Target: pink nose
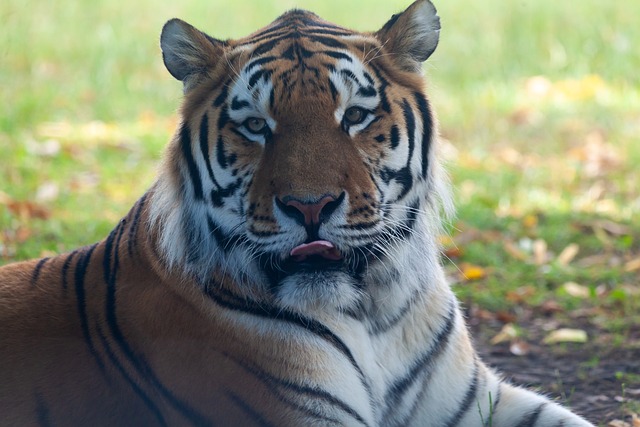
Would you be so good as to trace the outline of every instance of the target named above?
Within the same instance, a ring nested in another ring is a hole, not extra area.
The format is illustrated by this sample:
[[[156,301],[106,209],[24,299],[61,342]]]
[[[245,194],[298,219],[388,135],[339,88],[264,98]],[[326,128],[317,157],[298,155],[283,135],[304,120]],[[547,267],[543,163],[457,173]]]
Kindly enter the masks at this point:
[[[316,201],[308,202],[293,198],[289,198],[285,203],[276,198],[276,203],[281,210],[288,216],[292,218],[302,225],[305,226],[319,225],[324,220],[330,216],[340,204],[344,198],[344,193],[337,198],[331,195],[326,195]]]
[[[285,205],[296,209],[304,216],[304,225],[319,224],[320,222],[320,216],[321,212],[326,205],[331,202],[336,200],[333,196],[326,196],[315,203],[303,203],[297,200],[293,199],[288,201]]]

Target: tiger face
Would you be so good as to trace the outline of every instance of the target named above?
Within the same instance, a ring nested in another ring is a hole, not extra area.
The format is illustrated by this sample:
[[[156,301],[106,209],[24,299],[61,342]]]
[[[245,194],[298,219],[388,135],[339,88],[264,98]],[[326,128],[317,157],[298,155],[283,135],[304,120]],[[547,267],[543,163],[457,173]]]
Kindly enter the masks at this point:
[[[241,40],[219,41],[176,19],[164,27],[161,42],[165,64],[173,76],[184,82],[185,99],[182,111],[183,122],[172,144],[168,161],[174,164],[166,193],[173,195],[163,205],[181,206],[167,218],[161,248],[170,263],[187,265],[205,280],[216,269],[230,272],[237,280],[269,293],[283,306],[301,310],[327,306],[347,311],[358,305],[366,292],[368,276],[391,271],[389,265],[398,261],[392,249],[412,237],[418,212],[430,203],[432,148],[435,133],[433,116],[423,89],[421,62],[429,57],[438,43],[439,19],[430,1],[419,0],[375,33],[358,33],[326,22],[310,12],[294,11],[284,14],[267,27]]]

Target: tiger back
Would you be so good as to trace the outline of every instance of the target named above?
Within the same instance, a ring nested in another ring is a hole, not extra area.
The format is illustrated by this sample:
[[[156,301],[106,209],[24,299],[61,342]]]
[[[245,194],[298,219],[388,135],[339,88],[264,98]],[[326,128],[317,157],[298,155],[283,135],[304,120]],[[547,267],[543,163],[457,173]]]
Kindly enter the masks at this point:
[[[459,305],[445,279],[437,241],[442,216],[451,209],[446,178],[437,159],[437,123],[423,79],[422,65],[437,48],[441,24],[436,10],[428,0],[418,0],[374,33],[359,33],[327,22],[310,12],[293,10],[246,38],[222,42],[177,19],[167,22],[161,34],[162,57],[169,72],[184,84],[179,128],[170,142],[156,182],[102,242],[60,256],[13,264],[0,268],[0,425],[279,426],[590,426],[588,422],[538,394],[508,384],[482,363],[472,346]]]

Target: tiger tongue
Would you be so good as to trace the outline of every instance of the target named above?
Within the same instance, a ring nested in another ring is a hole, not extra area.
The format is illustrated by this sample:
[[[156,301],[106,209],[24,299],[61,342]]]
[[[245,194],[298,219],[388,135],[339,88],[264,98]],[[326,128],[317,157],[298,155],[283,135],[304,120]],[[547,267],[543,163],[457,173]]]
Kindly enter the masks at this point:
[[[319,240],[308,243],[305,243],[298,246],[291,250],[290,256],[295,257],[295,261],[304,261],[309,255],[317,255],[330,260],[340,260],[342,257],[340,253],[331,242],[323,240]]]

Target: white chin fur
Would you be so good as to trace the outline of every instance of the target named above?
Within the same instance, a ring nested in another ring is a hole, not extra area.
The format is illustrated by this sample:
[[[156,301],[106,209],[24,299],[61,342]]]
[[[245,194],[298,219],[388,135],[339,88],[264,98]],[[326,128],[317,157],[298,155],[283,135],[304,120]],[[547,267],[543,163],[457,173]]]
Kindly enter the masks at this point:
[[[276,293],[276,297],[282,306],[298,312],[312,312],[320,309],[324,311],[331,309],[342,311],[355,308],[358,304],[362,297],[362,293],[355,285],[354,279],[342,272],[333,271],[329,272],[309,272],[293,274],[282,281]]]

